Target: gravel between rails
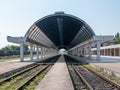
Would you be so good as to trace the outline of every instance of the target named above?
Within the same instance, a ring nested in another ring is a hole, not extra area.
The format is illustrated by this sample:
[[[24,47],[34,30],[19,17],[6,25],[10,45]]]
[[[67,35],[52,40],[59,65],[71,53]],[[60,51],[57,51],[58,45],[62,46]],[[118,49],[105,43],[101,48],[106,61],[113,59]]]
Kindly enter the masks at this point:
[[[92,87],[94,90],[118,90],[118,89],[104,80],[98,76],[94,74],[85,68],[81,66],[80,67],[76,67],[77,71],[81,74]]]

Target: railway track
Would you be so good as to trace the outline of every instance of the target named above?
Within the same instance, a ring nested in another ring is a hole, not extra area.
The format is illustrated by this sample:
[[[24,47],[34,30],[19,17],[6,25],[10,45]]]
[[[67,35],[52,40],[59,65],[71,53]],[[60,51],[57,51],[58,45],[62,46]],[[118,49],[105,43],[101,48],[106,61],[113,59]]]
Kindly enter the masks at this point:
[[[120,85],[114,82],[100,74],[99,74],[88,68],[81,65],[74,64],[74,63],[72,64],[72,60],[71,62],[71,63],[67,62],[68,64],[68,68],[73,82],[75,90],[120,90]],[[71,58],[68,58],[66,59],[73,60]],[[76,62],[74,60],[73,62]]]
[[[86,90],[87,89],[86,86],[81,79],[76,73],[74,69],[73,69],[71,65],[70,66],[69,64],[68,69],[70,73],[70,74],[73,84],[75,90]]]
[[[41,63],[37,63],[31,67],[25,69],[19,72],[15,73],[15,74],[0,80],[0,90],[24,90],[24,88],[25,87],[29,85],[30,82],[31,84],[32,80],[33,82],[35,78],[40,76],[40,79],[44,78],[43,77],[49,70],[55,62],[56,62],[57,58],[53,58],[55,59],[50,60],[49,64],[47,61],[47,64],[42,63],[41,65]],[[32,90],[30,89],[25,89],[26,90]]]
[[[23,90],[23,88],[24,86],[29,84],[36,76],[46,70],[50,65],[46,65],[48,66],[45,66],[37,72],[33,74],[35,75],[32,76],[23,83],[18,87],[14,90]]]
[[[39,74],[46,70],[50,65],[40,65],[36,67],[29,70],[28,71],[15,76],[14,77],[7,80],[2,81],[0,86],[0,90],[22,90],[23,86],[27,85],[27,84]]]
[[[17,72],[14,74],[7,77],[2,78],[0,81],[0,85],[5,82],[9,81],[14,78],[22,74],[35,68],[39,65],[38,64],[34,64],[33,66],[26,68],[24,70]]]

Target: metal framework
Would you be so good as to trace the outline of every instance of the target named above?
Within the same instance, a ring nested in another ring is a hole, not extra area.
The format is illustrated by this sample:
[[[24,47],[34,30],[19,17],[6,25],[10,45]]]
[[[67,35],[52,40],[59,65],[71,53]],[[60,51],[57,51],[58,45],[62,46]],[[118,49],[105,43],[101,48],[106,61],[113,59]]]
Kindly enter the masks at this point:
[[[46,16],[42,18],[37,21],[30,27],[25,36],[26,38],[26,42],[34,43],[35,44],[42,45],[46,47],[57,49],[64,48],[69,49],[89,39],[95,35],[94,31],[93,31],[87,23],[79,18],[72,15],[66,14],[63,12],[55,12],[57,13]]]

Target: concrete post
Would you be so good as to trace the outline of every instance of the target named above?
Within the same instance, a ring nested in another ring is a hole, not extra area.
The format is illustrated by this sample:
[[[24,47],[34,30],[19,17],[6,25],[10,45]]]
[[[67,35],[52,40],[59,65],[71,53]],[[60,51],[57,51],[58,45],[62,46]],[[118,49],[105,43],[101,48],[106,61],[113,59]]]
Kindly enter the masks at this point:
[[[41,58],[45,57],[44,56],[44,47],[42,47],[41,50]]]
[[[78,48],[76,48],[76,56],[78,56]]]
[[[76,47],[76,56],[78,56],[78,49]]]
[[[80,56],[80,48],[78,48],[78,56]]]
[[[116,56],[116,48],[114,48],[114,56]]]
[[[74,49],[74,56],[76,56],[76,49]]]
[[[74,54],[76,57],[76,47],[74,50]]]
[[[92,59],[91,52],[91,44],[90,42],[88,50],[89,54],[88,58],[91,59]]]
[[[41,46],[41,58],[43,58],[43,51]]]
[[[109,49],[107,49],[107,56],[109,56]]]
[[[110,48],[110,56],[112,56],[112,52]]]
[[[37,44],[37,59],[39,59],[39,49]]]
[[[74,57],[74,50],[72,50],[72,54]]]
[[[106,56],[108,56],[108,49],[106,49]]]
[[[42,58],[42,47],[40,47],[40,58]]]
[[[75,54],[77,57],[77,47],[75,50]]]
[[[43,57],[45,57],[45,48],[43,46]]]
[[[104,51],[104,57],[105,55],[105,49],[103,49]]]
[[[30,60],[33,60],[33,44],[31,44],[30,47]]]
[[[100,60],[101,59],[100,54],[100,46],[101,46],[99,41],[97,41],[97,60]]]
[[[38,56],[40,59],[40,46],[38,49]]]
[[[20,42],[20,60],[21,62],[24,61],[24,42]]]
[[[71,50],[72,54],[73,56],[73,50]]]
[[[45,57],[47,57],[47,48],[45,48]],[[56,53],[55,52],[55,54],[56,54]]]
[[[46,48],[44,46],[44,57],[46,57]]]
[[[84,55],[82,53],[82,47],[80,50],[80,55]]]
[[[87,48],[85,44],[84,49],[84,56],[86,59],[87,55]]]

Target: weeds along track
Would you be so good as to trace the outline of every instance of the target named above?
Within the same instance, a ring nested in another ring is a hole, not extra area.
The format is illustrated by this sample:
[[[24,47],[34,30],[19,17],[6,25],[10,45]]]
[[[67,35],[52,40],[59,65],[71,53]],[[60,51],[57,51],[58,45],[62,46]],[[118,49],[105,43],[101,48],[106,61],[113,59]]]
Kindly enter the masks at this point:
[[[39,84],[40,81],[49,70],[55,62],[57,59],[57,58],[50,60],[50,63],[47,62],[47,64],[43,64],[37,63],[33,66],[24,70],[13,75],[9,77],[5,78],[0,81],[0,90],[25,90],[23,89],[28,90],[34,90],[35,86],[38,84]],[[33,82],[35,83],[31,85],[31,82]],[[32,88],[34,89],[31,89]]]
[[[15,71],[13,70],[14,71],[10,71],[10,73],[8,72],[6,72],[10,74],[4,74],[6,75],[3,74],[1,78],[0,76],[0,84],[5,83],[3,82],[9,81],[15,77],[20,75],[26,72],[28,72],[28,71],[33,69],[39,66],[40,65],[51,64],[55,64],[53,63],[57,61],[55,60],[57,60],[59,56],[54,56],[56,57],[52,57],[47,59],[43,61],[37,62],[30,65],[25,66],[21,68],[17,68],[19,69]]]
[[[71,58],[67,57],[66,59],[69,59],[67,60],[66,60],[68,67],[73,83],[75,90],[120,90],[120,85],[103,76],[102,75],[97,73],[90,69],[85,67],[79,63],[77,65],[77,61],[76,60],[76,64],[71,61],[69,60],[74,60],[72,61],[75,62],[75,60]],[[70,61],[70,63],[68,62]]]

